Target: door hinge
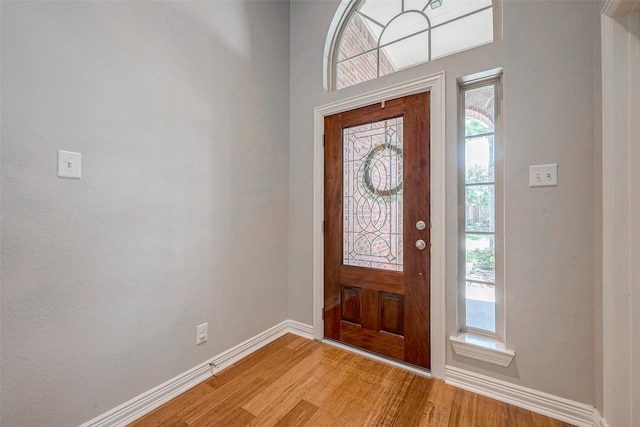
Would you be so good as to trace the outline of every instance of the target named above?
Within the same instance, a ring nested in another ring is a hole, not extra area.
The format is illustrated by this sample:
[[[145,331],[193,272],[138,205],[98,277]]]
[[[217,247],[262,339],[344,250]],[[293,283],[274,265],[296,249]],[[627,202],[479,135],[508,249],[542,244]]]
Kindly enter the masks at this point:
[[[322,147],[325,147],[325,136],[323,133],[322,140]]]
[[[325,310],[323,306],[322,311],[322,320],[325,320]]]
[[[322,232],[324,235],[325,231],[325,221],[322,221]]]

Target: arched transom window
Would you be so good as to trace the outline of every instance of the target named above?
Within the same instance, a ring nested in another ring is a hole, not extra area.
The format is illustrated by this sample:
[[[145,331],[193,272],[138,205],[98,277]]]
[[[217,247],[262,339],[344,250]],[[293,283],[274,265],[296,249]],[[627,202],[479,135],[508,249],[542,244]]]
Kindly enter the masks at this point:
[[[335,40],[332,50],[329,88],[339,89],[392,73],[401,69],[494,41],[494,4],[497,0],[357,0],[344,9],[341,27],[337,28]]]

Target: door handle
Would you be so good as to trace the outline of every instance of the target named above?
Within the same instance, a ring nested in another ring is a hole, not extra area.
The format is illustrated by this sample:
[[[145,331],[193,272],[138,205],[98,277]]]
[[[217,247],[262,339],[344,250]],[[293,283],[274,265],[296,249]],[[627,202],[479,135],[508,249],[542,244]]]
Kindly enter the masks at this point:
[[[420,239],[416,241],[415,245],[418,250],[423,250],[426,248],[426,244],[424,240]]]

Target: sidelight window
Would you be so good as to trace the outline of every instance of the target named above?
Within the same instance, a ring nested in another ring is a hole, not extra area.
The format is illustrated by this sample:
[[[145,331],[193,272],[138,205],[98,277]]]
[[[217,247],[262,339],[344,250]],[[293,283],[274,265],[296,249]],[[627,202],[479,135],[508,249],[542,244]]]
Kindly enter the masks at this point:
[[[475,85],[461,86],[461,96],[464,110],[462,127],[464,127],[463,142],[464,174],[460,197],[463,201],[463,215],[464,220],[462,237],[464,249],[463,259],[464,263],[463,282],[464,302],[463,306],[464,318],[464,329],[499,335],[498,322],[499,318],[497,300],[496,255],[500,255],[498,249],[496,195],[497,180],[496,167],[496,104],[497,81],[493,80]]]
[[[456,353],[503,366],[507,366],[515,354],[505,348],[504,299],[505,292],[504,279],[504,220],[502,167],[503,163],[503,148],[501,134],[501,69],[459,80],[459,164],[459,232],[460,246],[458,275],[459,281],[458,319],[460,335],[450,338]]]

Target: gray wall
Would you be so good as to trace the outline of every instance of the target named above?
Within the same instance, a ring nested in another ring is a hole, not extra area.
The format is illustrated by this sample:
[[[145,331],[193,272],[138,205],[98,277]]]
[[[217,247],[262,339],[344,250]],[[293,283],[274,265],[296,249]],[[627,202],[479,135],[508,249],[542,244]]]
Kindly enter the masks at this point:
[[[500,368],[454,355],[448,345],[447,360],[448,364],[588,404],[595,404],[595,293],[600,285],[595,278],[595,228],[596,204],[594,200],[595,155],[596,85],[599,80],[597,40],[599,36],[598,7],[590,1],[506,1],[503,8],[504,24],[503,40],[333,93],[324,93],[322,85],[322,56],[327,30],[339,3],[335,0],[295,2],[291,4],[290,224],[289,269],[289,314],[293,319],[308,323],[312,321],[312,271],[313,107],[439,71],[446,70],[447,162],[447,334],[456,334],[456,247],[457,243],[456,158],[456,77],[504,66],[507,331],[508,346],[517,353],[509,369]],[[528,188],[528,165],[558,162],[559,180],[558,188]]]
[[[288,137],[289,75],[289,3],[277,2],[2,2],[2,152],[1,414],[3,426],[76,426],[146,391],[287,318]],[[82,180],[56,178],[57,149],[82,152]],[[195,347],[196,324],[209,321],[209,343]]]
[[[333,0],[283,2],[1,2],[2,93],[1,326],[1,425],[78,425],[136,396],[285,319],[312,323],[313,107],[435,72],[447,71],[447,246],[447,332],[455,334],[456,206],[455,145],[456,77],[504,65],[506,170],[507,300],[508,344],[517,354],[511,368],[501,369],[447,353],[447,363],[585,403],[595,403],[597,342],[595,259],[597,206],[594,190],[597,103],[598,9],[593,2],[506,1],[504,5],[504,40],[327,95],[322,88],[322,53],[327,30],[339,2]],[[559,187],[531,190],[527,185],[528,164],[559,163]],[[55,177],[57,149],[83,153],[83,179],[74,181]],[[209,321],[209,343],[195,347],[195,325]]]

